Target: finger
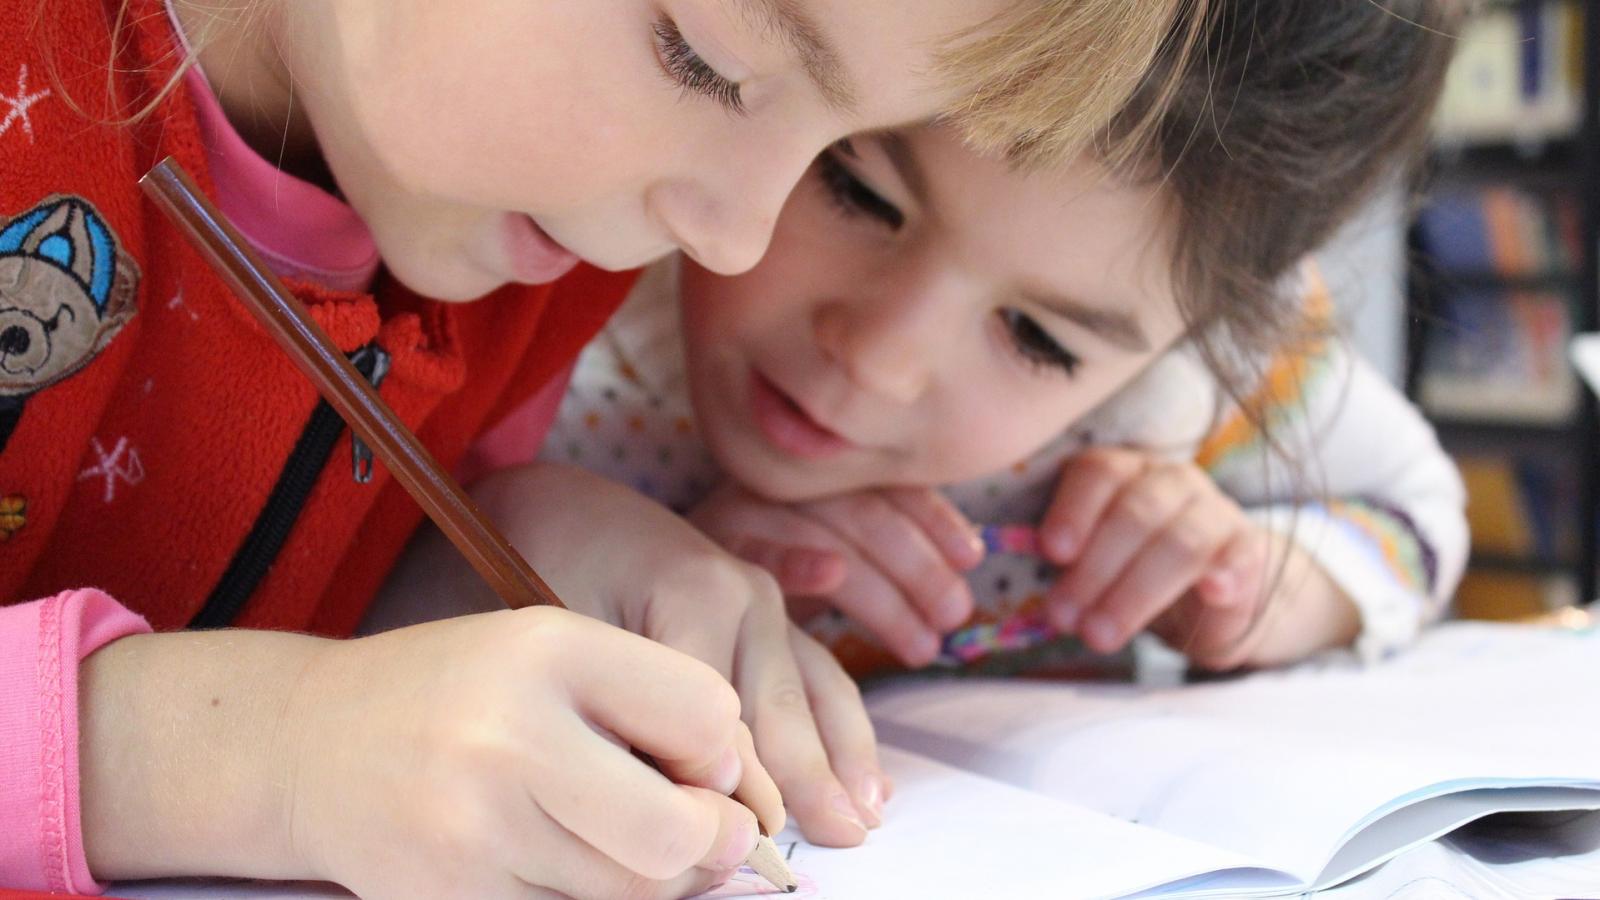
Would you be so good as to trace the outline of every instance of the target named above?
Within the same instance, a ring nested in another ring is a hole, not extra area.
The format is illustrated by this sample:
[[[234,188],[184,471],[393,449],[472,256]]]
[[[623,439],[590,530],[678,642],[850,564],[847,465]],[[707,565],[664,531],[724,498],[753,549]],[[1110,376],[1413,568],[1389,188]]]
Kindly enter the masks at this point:
[[[1040,539],[1046,559],[1058,565],[1067,565],[1080,558],[1101,517],[1126,484],[1141,475],[1147,467],[1147,457],[1141,453],[1110,448],[1090,448],[1065,462],[1052,501],[1040,525]]]
[[[952,566],[964,571],[974,568],[984,560],[985,548],[975,526],[943,492],[930,488],[890,488],[881,492],[888,502],[919,526]]]
[[[819,501],[806,506],[807,511],[849,542],[859,557],[878,569],[918,611],[932,629],[941,633],[956,629],[971,616],[974,600],[963,574],[954,567],[920,526],[879,493],[867,493]]]
[[[1095,606],[1085,611],[1080,629],[1081,638],[1091,649],[1101,653],[1116,652],[1167,608],[1179,600],[1204,573],[1234,532],[1234,523],[1217,514],[1213,504],[1193,501],[1158,530],[1139,550]]]
[[[757,580],[769,578],[754,567],[734,560],[710,548],[704,556],[680,561],[652,584],[644,587],[650,593],[648,602],[640,605],[643,611],[640,621],[625,623],[628,629],[681,652],[712,667],[726,680],[731,680],[734,654],[742,621],[750,604]]]
[[[666,878],[651,878],[626,868],[553,820],[536,804],[525,804],[531,812],[498,831],[506,837],[510,862],[508,869],[516,881],[504,896],[522,898],[577,898],[581,900],[607,900],[617,897],[661,898],[665,900],[693,895],[726,880],[742,861],[720,868],[713,862],[692,866]],[[727,859],[739,853],[744,837],[736,825],[728,834],[719,833],[712,846],[721,850]],[[737,824],[737,810],[729,818]]]
[[[657,642],[573,614],[545,634],[554,662],[550,671],[573,699],[574,709],[592,723],[662,763],[676,766],[681,771],[716,771],[736,744],[740,726],[741,701],[728,680],[704,663]],[[737,632],[727,646],[735,646]]]
[[[589,724],[576,717],[567,725],[578,737],[564,741],[560,752],[530,774],[529,793],[553,820],[582,841],[629,871],[654,880],[674,878],[694,866],[721,867],[723,859],[741,848],[748,854],[757,833],[755,815],[743,805],[715,791],[675,784],[623,747],[595,732]]]
[[[844,579],[847,563],[842,555],[830,549],[799,545],[747,535],[725,541],[724,546],[736,556],[764,569],[774,577],[785,594],[802,596],[827,594],[837,589]]]
[[[834,774],[813,713],[805,682],[790,645],[790,626],[778,603],[753,607],[740,649],[737,677],[741,695],[748,699],[747,715],[760,757],[778,785],[788,809],[810,841],[827,846],[854,846],[866,839],[866,829],[850,796]]]
[[[882,810],[889,788],[879,762],[875,732],[861,699],[860,689],[826,648],[799,629],[791,629],[790,639],[824,746],[834,772],[849,791],[863,822],[871,829],[882,825]]]
[[[744,776],[732,795],[752,811],[767,834],[776,834],[786,826],[786,816],[781,793],[767,769],[760,763],[755,746],[753,735],[746,724],[742,723],[737,745]]]
[[[941,646],[940,636],[895,586],[876,569],[864,563],[849,565],[846,580],[831,598],[834,605],[871,634],[902,663],[911,668],[919,668],[931,664],[938,656]]]
[[[1192,483],[1180,467],[1167,467],[1152,470],[1128,485],[1112,499],[1076,562],[1067,568],[1047,596],[1052,623],[1064,633],[1081,629],[1084,616],[1095,607],[1151,536],[1165,526],[1194,496]]]

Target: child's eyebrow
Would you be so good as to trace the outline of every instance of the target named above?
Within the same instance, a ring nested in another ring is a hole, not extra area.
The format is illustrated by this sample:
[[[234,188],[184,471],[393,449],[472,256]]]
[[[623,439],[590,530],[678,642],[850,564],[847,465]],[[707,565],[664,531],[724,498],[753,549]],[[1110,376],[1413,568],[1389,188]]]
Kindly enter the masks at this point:
[[[1130,314],[1093,307],[1067,296],[1047,293],[1023,292],[1024,299],[1050,310],[1129,352],[1147,352],[1150,348],[1150,343],[1136,317]]]
[[[746,13],[767,29],[776,33],[797,55],[810,80],[830,107],[845,115],[853,114],[857,104],[856,91],[846,75],[840,56],[799,0],[738,0]]]

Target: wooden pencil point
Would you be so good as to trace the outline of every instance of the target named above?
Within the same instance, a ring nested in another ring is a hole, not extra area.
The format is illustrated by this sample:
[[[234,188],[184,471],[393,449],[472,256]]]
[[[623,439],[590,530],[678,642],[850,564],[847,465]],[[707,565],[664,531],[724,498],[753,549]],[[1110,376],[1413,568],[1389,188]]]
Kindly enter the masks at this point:
[[[786,893],[794,893],[799,885],[773,840],[765,834],[760,834],[755,848],[747,859],[746,864],[759,875]]]

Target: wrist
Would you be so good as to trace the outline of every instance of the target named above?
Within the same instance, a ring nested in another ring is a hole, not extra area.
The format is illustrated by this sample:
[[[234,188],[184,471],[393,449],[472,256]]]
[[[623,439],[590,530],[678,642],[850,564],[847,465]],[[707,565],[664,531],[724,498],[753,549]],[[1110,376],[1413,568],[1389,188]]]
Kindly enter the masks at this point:
[[[1251,655],[1250,665],[1261,667],[1285,665],[1327,650],[1351,646],[1360,634],[1361,620],[1357,605],[1311,554],[1287,537],[1274,536],[1273,566],[1268,577],[1276,576],[1264,615],[1262,639]],[[1284,560],[1280,568],[1276,560]]]
[[[80,673],[82,798],[85,847],[91,869],[100,880],[190,875],[229,875],[272,878],[300,878],[315,874],[297,854],[290,824],[295,798],[299,736],[292,697],[303,689],[296,686],[320,651],[333,642],[292,634],[232,631],[139,636],[118,641],[85,659]]]

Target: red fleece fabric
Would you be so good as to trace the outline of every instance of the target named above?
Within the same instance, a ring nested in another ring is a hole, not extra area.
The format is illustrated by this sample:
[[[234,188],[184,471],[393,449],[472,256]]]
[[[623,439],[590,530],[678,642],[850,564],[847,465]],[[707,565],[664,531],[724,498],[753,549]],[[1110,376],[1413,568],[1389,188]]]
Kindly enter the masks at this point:
[[[132,316],[75,373],[33,389],[0,371],[0,401],[22,397],[22,412],[0,454],[0,602],[19,602],[81,587],[99,587],[161,629],[182,628],[202,606],[258,516],[316,403],[317,393],[191,247],[141,195],[136,180],[162,157],[173,155],[214,195],[193,107],[181,85],[134,125],[110,124],[156,97],[173,77],[182,54],[160,0],[132,0],[116,52],[110,30],[122,0],[58,0],[47,5],[48,21],[0,21],[0,95],[35,98],[0,133],[0,230],[59,195],[77,198],[99,215],[125,256],[116,277],[134,280]],[[380,393],[450,471],[476,437],[562,371],[621,301],[633,277],[582,268],[552,287],[509,287],[473,304],[446,304],[420,298],[381,276],[373,294],[342,294],[299,285],[297,291],[340,348],[349,352],[375,340],[394,357]],[[352,631],[422,514],[381,464],[370,484],[353,481],[348,431],[335,448],[275,564],[235,624],[345,635]],[[114,59],[118,73],[108,100],[105,70]]]

